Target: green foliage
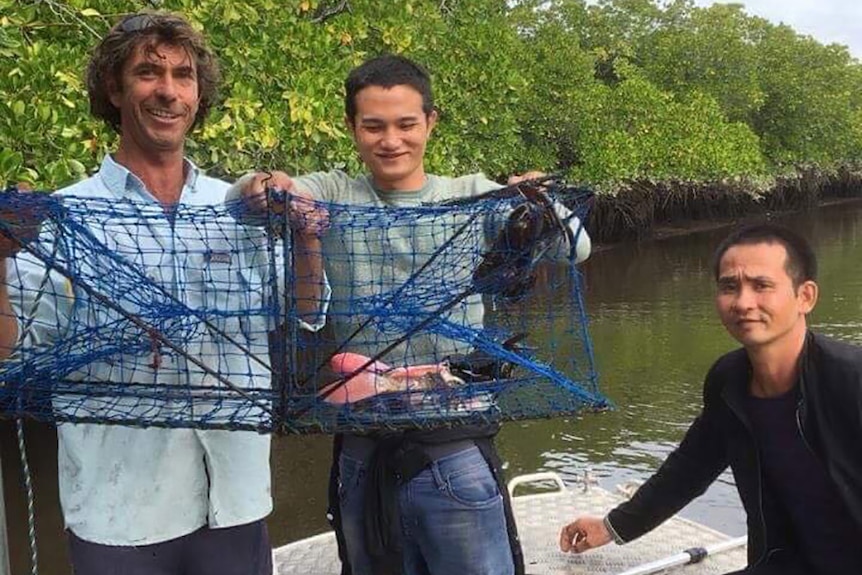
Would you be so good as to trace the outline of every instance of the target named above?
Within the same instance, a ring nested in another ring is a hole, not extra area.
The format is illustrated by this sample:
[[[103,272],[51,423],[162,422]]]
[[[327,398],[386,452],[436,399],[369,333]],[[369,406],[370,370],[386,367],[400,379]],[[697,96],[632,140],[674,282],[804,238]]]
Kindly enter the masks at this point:
[[[701,180],[762,172],[765,167],[755,134],[744,124],[729,122],[713,96],[690,87],[678,93],[660,87],[636,61],[634,49],[625,42],[641,44],[653,28],[661,15],[649,1],[603,2],[597,7],[587,8],[582,2],[564,0],[550,6],[533,7],[518,14],[522,34],[528,41],[529,56],[524,60],[534,72],[533,97],[526,111],[531,136],[527,141],[540,143],[556,155],[558,167],[567,171],[575,178],[596,183],[604,183],[635,178],[660,179],[679,178]]]
[[[667,180],[672,179],[713,180],[740,175],[761,173],[765,168],[756,137],[745,124],[727,122],[717,102],[705,93],[694,93],[682,99],[660,90],[640,76],[633,75],[612,88],[606,87],[587,103],[595,105],[595,110],[587,116],[593,119],[580,144],[583,154],[583,167],[575,172],[581,179],[596,182],[603,182],[633,179]]]
[[[719,104],[721,112],[730,122],[744,123],[758,137],[761,154],[773,170],[780,171],[786,166],[814,163],[829,166],[858,162],[862,153],[858,113],[862,91],[862,68],[843,46],[825,46],[782,25],[775,25],[747,14],[742,4],[716,4],[706,8],[696,8],[691,0],[673,0],[662,9],[651,0],[603,0],[590,11],[591,44],[622,55],[639,69],[651,83],[683,100],[694,98],[706,102],[696,94],[707,95]],[[734,172],[762,164],[745,154],[741,162],[731,161]],[[712,110],[691,110],[697,115],[713,115]],[[742,134],[743,126],[737,124],[730,132]],[[716,174],[726,170],[727,166],[714,165]],[[741,143],[731,143],[731,149],[736,149]]]
[[[102,125],[89,117],[87,100],[82,97],[81,63],[86,61],[88,45],[97,38],[88,28],[99,25],[97,17],[84,15],[69,6],[58,14],[48,5],[0,0],[0,76],[0,161],[0,182],[29,181],[37,183],[42,187],[53,187],[77,179],[100,158],[111,141],[111,136]]]
[[[763,138],[765,155],[777,164],[817,163],[827,166],[842,162],[857,160],[862,156],[862,142],[859,138],[859,93],[862,88],[859,63],[851,59],[845,47],[823,46],[809,37],[801,37],[785,26],[768,28],[761,43],[761,66],[764,90],[766,96],[764,104],[753,119],[753,124]]]
[[[664,89],[680,94],[698,91],[712,95],[720,104],[728,118],[737,121],[749,121],[752,113],[762,106],[764,96],[757,71],[758,59],[758,48],[754,40],[762,22],[745,15],[741,4],[718,4],[706,9],[690,9],[679,5],[676,11],[669,11],[662,19],[663,24],[653,33],[643,39],[639,51],[639,61],[646,75]]]
[[[343,82],[349,70],[369,56],[386,51],[406,54],[424,64],[431,71],[441,118],[426,157],[429,171],[454,174],[481,170],[496,178],[530,169],[567,172],[572,178],[602,184],[634,178],[710,180],[742,175],[759,176],[801,163],[828,166],[862,161],[862,69],[843,46],[827,46],[747,14],[738,4],[696,8],[691,0],[603,0],[588,5],[584,0],[402,0],[398,2],[317,0],[163,0],[159,7],[184,14],[205,33],[221,60],[225,80],[220,103],[188,143],[191,157],[209,171],[229,178],[252,168],[278,168],[297,173],[337,167],[355,173],[362,169],[343,121]],[[56,188],[92,172],[117,139],[110,129],[91,118],[82,76],[90,49],[119,17],[150,4],[131,0],[0,0],[0,184],[26,180],[41,188]]]
[[[505,1],[453,2],[451,8],[423,0],[383,3],[372,0],[350,0],[349,10],[327,15],[338,3],[319,0],[224,2],[217,0],[165,0],[159,7],[183,13],[203,31],[220,57],[225,78],[221,105],[214,110],[203,128],[193,135],[187,148],[194,160],[216,174],[231,176],[253,168],[281,168],[297,173],[320,169],[340,168],[355,172],[361,169],[343,120],[343,82],[349,70],[369,56],[384,52],[404,53],[425,64],[433,74],[442,120],[429,150],[428,169],[448,174],[482,170],[501,176],[524,164],[517,102],[527,82],[515,63],[521,43],[515,31],[508,26]],[[141,8],[141,3],[108,1],[23,3],[0,0],[0,12],[7,14],[0,22],[0,51],[10,57],[0,61],[0,76],[9,78],[0,91],[0,150],[0,183],[27,179],[41,188],[56,188],[93,170],[114,142],[114,135],[90,117],[82,77],[89,49],[120,15]]]

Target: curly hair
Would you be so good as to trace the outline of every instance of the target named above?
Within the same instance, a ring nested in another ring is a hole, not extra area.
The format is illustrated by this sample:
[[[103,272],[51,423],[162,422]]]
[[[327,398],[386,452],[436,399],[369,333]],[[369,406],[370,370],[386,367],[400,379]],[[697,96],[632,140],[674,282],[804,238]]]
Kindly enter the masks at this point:
[[[168,13],[143,11],[127,16],[115,25],[94,49],[87,68],[86,81],[91,113],[104,121],[119,133],[121,126],[120,111],[111,103],[109,88],[111,82],[121,86],[123,67],[139,46],[144,45],[149,50],[163,44],[180,47],[186,51],[195,63],[199,94],[199,104],[193,127],[201,125],[217,99],[221,76],[217,59],[206,43],[202,35],[191,27],[188,21],[180,16]]]

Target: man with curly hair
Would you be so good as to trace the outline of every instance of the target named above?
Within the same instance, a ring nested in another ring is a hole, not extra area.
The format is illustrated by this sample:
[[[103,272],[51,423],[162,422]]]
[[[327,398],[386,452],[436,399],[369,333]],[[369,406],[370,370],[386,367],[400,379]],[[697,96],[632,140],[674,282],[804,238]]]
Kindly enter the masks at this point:
[[[110,425],[61,423],[58,428],[60,498],[69,538],[71,559],[76,575],[125,574],[269,575],[272,571],[271,548],[264,519],[272,509],[269,460],[270,436],[253,432],[192,429],[139,428]],[[208,277],[220,273],[228,278],[236,253],[229,248],[242,240],[239,229],[225,231],[230,237],[215,239],[224,229],[178,229],[177,206],[220,206],[229,184],[207,176],[183,155],[186,135],[202,122],[215,102],[220,76],[217,61],[202,37],[184,18],[166,13],[142,12],[122,18],[95,48],[86,74],[91,111],[120,134],[117,151],[105,157],[96,175],[56,193],[62,196],[131,202],[144,207],[160,206],[162,215],[120,229],[116,256],[128,258],[142,273],[193,308],[203,306],[207,297],[242,298]],[[82,319],[75,304],[76,288],[56,272],[48,270],[10,239],[0,236],[0,294],[0,360],[17,350],[60,338],[63,326]],[[140,374],[160,383],[199,386],[204,373],[183,367],[181,358],[163,357],[158,361],[125,352],[113,358],[126,383],[135,383]],[[269,383],[270,374],[240,354],[228,354],[215,335],[201,334],[200,347],[216,350],[209,359],[242,387]],[[262,287],[267,280],[257,267],[241,268],[245,281]],[[294,262],[310,275],[314,263],[302,255],[320,251],[307,246]],[[38,320],[25,330],[17,319],[38,307]],[[98,383],[101,361],[86,367],[87,382]],[[219,259],[205,257],[215,241],[226,243]],[[188,251],[157,249],[177,237]],[[296,242],[319,242],[313,235],[299,233]],[[248,335],[237,329],[229,334],[247,344]]]

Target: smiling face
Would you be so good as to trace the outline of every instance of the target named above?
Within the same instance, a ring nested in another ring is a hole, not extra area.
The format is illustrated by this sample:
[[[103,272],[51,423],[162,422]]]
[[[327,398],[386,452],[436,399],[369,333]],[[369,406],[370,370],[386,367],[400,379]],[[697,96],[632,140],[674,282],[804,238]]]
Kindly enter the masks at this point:
[[[110,102],[120,111],[120,153],[149,155],[167,153],[182,153],[186,135],[194,123],[199,101],[198,85],[195,64],[183,47],[166,44],[141,43],[124,65],[119,85],[109,86]]]
[[[793,286],[793,280],[787,270],[787,251],[781,243],[757,243],[731,246],[722,256],[719,265],[718,290],[716,298],[716,307],[721,320],[728,332],[747,349],[754,350],[797,343],[804,339],[806,328],[806,316],[813,308],[817,298],[817,285],[812,281],[804,281],[798,286]]]
[[[425,182],[424,159],[426,145],[436,122],[436,112],[425,115],[421,93],[407,85],[397,85],[390,88],[370,86],[359,91],[355,96],[356,113],[354,118],[347,118],[347,124],[353,135],[356,146],[361,158],[371,173],[376,186],[383,190],[415,191],[421,188]]]

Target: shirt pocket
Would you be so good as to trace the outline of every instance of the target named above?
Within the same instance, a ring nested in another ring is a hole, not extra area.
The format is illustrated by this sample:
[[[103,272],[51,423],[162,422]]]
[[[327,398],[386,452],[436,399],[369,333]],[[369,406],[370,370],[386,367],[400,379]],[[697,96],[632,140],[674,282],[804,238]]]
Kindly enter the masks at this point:
[[[267,285],[257,268],[247,264],[248,259],[244,253],[232,253],[229,261],[222,256],[213,255],[211,252],[200,259],[200,283],[196,286],[189,286],[191,295],[197,292],[200,312],[222,335],[237,339],[242,345],[247,346],[257,355],[266,353],[267,333],[274,324],[274,312],[269,304],[271,298],[267,296]]]
[[[264,306],[264,282],[257,270],[246,265],[246,259],[242,253],[208,251],[203,254],[194,254],[190,256],[187,270],[189,305],[213,316],[239,317],[254,312],[260,312]]]

